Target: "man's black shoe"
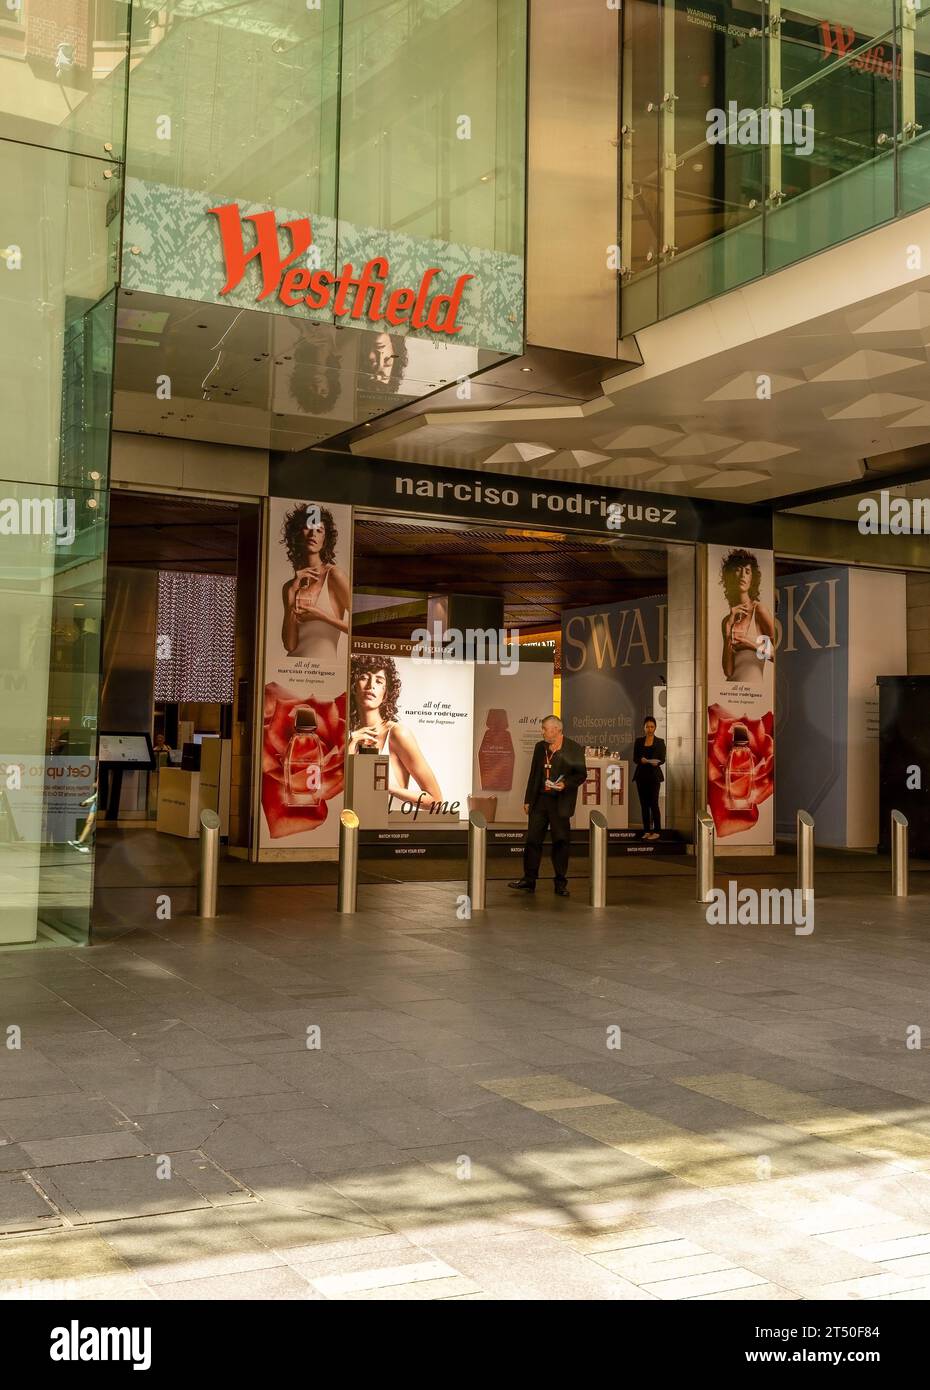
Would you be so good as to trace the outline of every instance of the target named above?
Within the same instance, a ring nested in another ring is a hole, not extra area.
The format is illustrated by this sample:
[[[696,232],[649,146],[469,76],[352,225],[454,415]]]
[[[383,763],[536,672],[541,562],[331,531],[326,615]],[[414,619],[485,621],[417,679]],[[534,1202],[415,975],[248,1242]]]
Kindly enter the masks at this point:
[[[570,896],[568,885],[563,882],[555,882],[555,893],[560,896],[566,897]]]
[[[519,880],[508,883],[508,887],[514,890],[526,892],[534,892],[536,886],[535,881],[528,880],[524,878]]]

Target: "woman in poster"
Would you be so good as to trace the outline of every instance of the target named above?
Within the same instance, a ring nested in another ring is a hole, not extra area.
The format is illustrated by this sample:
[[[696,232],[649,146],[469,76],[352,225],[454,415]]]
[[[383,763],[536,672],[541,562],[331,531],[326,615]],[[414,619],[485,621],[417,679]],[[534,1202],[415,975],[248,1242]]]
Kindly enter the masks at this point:
[[[723,652],[722,663],[724,677],[729,682],[762,685],[766,659],[771,661],[775,631],[773,614],[760,602],[761,570],[756,556],[748,550],[731,550],[724,558],[721,567],[720,583],[724,590],[729,611],[722,621]]]
[[[282,596],[284,611],[281,642],[290,657],[314,657],[323,667],[335,661],[340,635],[348,632],[349,584],[347,575],[335,562],[338,533],[331,511],[317,504],[300,502],[285,515],[281,538],[294,571],[294,577],[283,585]]]
[[[416,805],[420,797],[409,790],[411,780],[435,803],[442,802],[442,793],[435,775],[425,758],[412,730],[397,720],[397,705],[401,690],[401,682],[393,658],[360,654],[352,657],[350,686],[351,696],[350,734],[347,751],[352,754],[364,750],[390,756],[388,795],[401,802]]]

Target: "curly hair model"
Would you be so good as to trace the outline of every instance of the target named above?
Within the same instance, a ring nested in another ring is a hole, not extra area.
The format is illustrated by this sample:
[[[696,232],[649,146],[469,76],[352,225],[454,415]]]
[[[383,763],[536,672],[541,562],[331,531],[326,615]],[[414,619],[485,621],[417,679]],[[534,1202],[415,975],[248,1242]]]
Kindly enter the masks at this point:
[[[405,337],[393,337],[383,332],[366,332],[361,349],[360,376],[364,388],[375,392],[397,394],[408,364],[408,349]]]
[[[281,529],[281,540],[285,547],[288,559],[296,571],[307,565],[309,560],[309,539],[311,534],[322,526],[324,537],[317,549],[320,561],[324,565],[334,564],[338,533],[332,513],[328,509],[317,504],[301,502],[296,504],[286,515]]]
[[[772,641],[775,635],[774,615],[760,600],[762,577],[761,568],[755,554],[747,550],[735,549],[727,553],[721,564],[720,582],[726,597],[728,612],[722,621],[722,667],[726,681],[761,685],[766,660],[772,660]]]
[[[420,797],[409,790],[411,780],[436,803],[443,799],[436,777],[424,756],[412,730],[397,720],[397,704],[401,691],[401,682],[393,659],[387,656],[359,654],[352,657],[350,683],[350,734],[346,751],[351,754],[364,750],[388,755],[390,760],[388,784],[389,799],[388,806],[392,810],[392,799],[414,805],[418,804]]]
[[[382,672],[385,678],[383,694],[378,705],[381,720],[384,724],[397,722],[397,702],[401,692],[401,683],[393,658],[375,655],[359,654],[351,657],[351,685],[350,694],[351,704],[350,729],[354,731],[365,725],[365,699],[362,687],[371,688],[371,682],[363,682],[362,677]]]
[[[316,503],[298,502],[286,514],[281,531],[281,540],[295,575],[285,583],[282,590],[283,608],[282,643],[289,656],[313,656],[322,662],[334,659],[341,634],[348,632],[349,588],[348,576],[335,562],[338,533],[332,512]]]
[[[755,555],[751,552],[741,549],[733,549],[725,556],[721,564],[720,581],[728,600],[731,604],[739,601],[741,593],[741,572],[748,567],[751,571],[751,580],[748,587],[748,599],[758,600],[761,588],[761,569]]]
[[[292,350],[294,365],[290,382],[291,395],[304,414],[312,415],[330,411],[335,407],[342,390],[342,379],[340,373],[341,361],[339,356],[334,350],[331,338],[320,336],[319,326],[314,326],[315,331],[307,338],[300,341]],[[326,334],[335,331],[327,329]]]

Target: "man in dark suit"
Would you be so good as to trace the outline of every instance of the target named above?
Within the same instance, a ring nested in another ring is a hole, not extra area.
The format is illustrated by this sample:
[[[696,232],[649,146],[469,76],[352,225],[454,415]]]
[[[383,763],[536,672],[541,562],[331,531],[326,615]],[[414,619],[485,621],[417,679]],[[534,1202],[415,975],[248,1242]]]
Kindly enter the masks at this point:
[[[586,781],[587,773],[583,749],[577,742],[564,737],[562,722],[553,714],[542,720],[543,739],[536,744],[525,794],[524,812],[529,816],[524,855],[524,871],[522,879],[509,883],[509,888],[527,892],[535,891],[547,827],[551,833],[551,853],[555,876],[555,892],[561,896],[570,896],[567,881],[570,846],[570,820],[575,810],[578,788]]]

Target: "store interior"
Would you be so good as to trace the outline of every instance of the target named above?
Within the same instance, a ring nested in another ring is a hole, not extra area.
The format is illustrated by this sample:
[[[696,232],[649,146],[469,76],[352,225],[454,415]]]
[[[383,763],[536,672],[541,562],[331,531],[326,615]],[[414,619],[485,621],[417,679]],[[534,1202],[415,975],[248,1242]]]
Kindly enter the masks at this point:
[[[417,779],[405,806],[396,800],[386,816],[362,815],[363,879],[461,878],[468,811],[482,810],[504,859],[488,866],[492,876],[505,875],[521,844],[523,780],[541,716],[554,711],[585,747],[592,783],[583,790],[573,828],[580,848],[594,806],[607,813],[616,852],[640,839],[638,800],[630,782],[632,741],[647,713],[662,719],[668,553],[652,541],[357,512],[354,525],[351,671],[391,662],[400,688],[394,718],[412,728],[446,814],[419,816]],[[198,873],[198,811],[208,804],[221,815],[223,882],[300,884],[333,880],[333,862],[249,863],[254,811],[252,718],[256,673],[259,508],[235,502],[116,490],[112,497],[100,725],[102,748],[117,738],[142,740],[117,777],[102,761],[96,818],[76,815],[70,849],[76,861],[95,836],[97,889],[193,883]],[[790,845],[798,808],[811,808],[824,849],[872,851],[882,842],[883,804],[879,783],[877,677],[905,678],[916,663],[926,595],[902,572],[779,557],[776,564],[778,646],[776,836]],[[417,633],[431,633],[440,629],[501,633],[501,648],[414,661]],[[374,786],[378,758],[349,759]],[[620,776],[621,795],[607,796],[597,777]],[[348,737],[358,731],[350,677],[347,711]],[[652,847],[676,873],[675,843]],[[815,761],[803,755],[813,744],[826,753]],[[438,704],[453,707],[445,721],[434,716]]]
[[[198,813],[206,798],[221,817],[224,882],[326,882],[335,875],[332,863],[248,863],[252,793],[252,743],[248,716],[255,688],[258,509],[233,502],[114,491],[110,527],[100,733],[148,737],[152,765],[126,766],[116,792],[104,764],[96,825],[96,884],[102,890],[145,882],[167,886],[196,881]],[[357,513],[354,533],[352,652],[393,649],[402,665],[418,629],[432,631],[438,615],[446,627],[500,631],[505,646],[470,659],[420,663],[441,696],[455,684],[466,700],[454,739],[436,731],[442,748],[430,754],[441,777],[447,752],[454,749],[447,800],[459,810],[433,825],[426,862],[407,863],[372,832],[361,856],[375,876],[461,877],[468,807],[484,809],[490,822],[520,837],[525,754],[538,737],[538,720],[551,711],[566,717],[562,635],[564,615],[576,609],[604,664],[604,680],[623,679],[622,662],[643,663],[642,645],[619,641],[627,618],[615,624],[616,609],[662,599],[668,585],[665,547],[630,539]],[[664,677],[647,672],[633,696],[640,723]],[[638,826],[638,812],[626,772],[622,799],[624,828]],[[501,729],[501,715],[520,687],[526,713]],[[473,683],[494,675],[502,694],[482,699]],[[661,632],[646,636],[646,654],[659,670]],[[632,748],[608,747],[609,739],[588,753],[629,757]],[[510,680],[483,657],[502,658]],[[427,751],[430,733],[415,729]]]

